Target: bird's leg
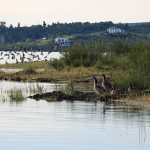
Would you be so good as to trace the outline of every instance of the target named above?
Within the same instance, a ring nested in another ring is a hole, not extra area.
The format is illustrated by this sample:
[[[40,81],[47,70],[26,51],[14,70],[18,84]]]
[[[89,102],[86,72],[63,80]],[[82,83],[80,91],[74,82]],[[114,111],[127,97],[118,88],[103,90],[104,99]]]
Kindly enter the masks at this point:
[[[96,97],[97,100],[100,100],[101,96],[101,94],[98,94]]]

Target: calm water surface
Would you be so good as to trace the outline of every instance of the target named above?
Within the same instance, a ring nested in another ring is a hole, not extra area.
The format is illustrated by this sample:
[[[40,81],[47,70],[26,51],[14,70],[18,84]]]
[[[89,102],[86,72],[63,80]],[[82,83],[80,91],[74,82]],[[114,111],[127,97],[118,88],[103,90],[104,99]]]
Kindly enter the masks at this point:
[[[0,150],[68,150],[119,150],[117,149],[126,150],[150,150],[150,116],[148,113],[138,112],[129,112],[122,108],[118,108],[110,106],[106,106],[106,110],[104,114],[104,103],[94,103],[75,101],[77,102],[53,102],[49,103],[45,101],[35,101],[31,99],[26,99],[25,101],[18,103],[11,103],[7,100],[4,101],[4,96],[6,99],[6,91],[12,88],[20,88],[24,91],[24,95],[28,96],[30,92],[25,92],[28,87],[35,83],[26,83],[8,82],[4,81],[0,83],[1,98],[0,103]],[[51,91],[56,88],[56,84],[44,83],[39,83],[39,85],[43,87],[45,91]]]

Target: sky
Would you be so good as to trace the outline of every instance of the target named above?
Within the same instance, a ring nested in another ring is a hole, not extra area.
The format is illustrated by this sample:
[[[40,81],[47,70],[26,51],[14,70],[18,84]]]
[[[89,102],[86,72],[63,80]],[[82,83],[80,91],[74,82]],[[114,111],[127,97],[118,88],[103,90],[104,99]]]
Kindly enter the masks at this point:
[[[54,22],[59,22],[63,23],[67,22],[95,22],[108,21],[112,21],[116,23],[123,22],[121,23],[138,22],[150,22],[150,0],[0,0],[0,21],[6,21],[7,26],[11,25],[12,23],[15,27],[20,21],[21,25],[22,26],[26,25],[28,26],[40,24],[44,21],[48,24],[50,24]]]

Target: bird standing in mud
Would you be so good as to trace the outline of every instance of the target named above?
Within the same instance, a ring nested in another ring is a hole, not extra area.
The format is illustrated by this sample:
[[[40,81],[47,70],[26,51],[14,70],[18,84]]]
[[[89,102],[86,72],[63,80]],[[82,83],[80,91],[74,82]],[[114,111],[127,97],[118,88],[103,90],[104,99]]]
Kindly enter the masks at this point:
[[[112,84],[107,80],[105,75],[103,73],[102,76],[102,86],[105,91],[105,92],[109,92],[111,90],[112,86]]]
[[[98,85],[97,80],[95,76],[90,77],[93,79],[94,83],[94,84],[93,88],[96,94],[99,95],[102,89],[102,86],[100,85]]]
[[[133,92],[133,85],[130,83],[129,82],[127,90],[129,94],[132,94]]]
[[[130,96],[134,97],[139,95],[140,94],[138,90],[134,87],[133,87],[132,83],[129,83],[128,86],[127,91],[129,95]]]
[[[118,97],[123,96],[121,90],[116,88],[116,84],[112,84],[111,91],[110,90],[110,95],[112,99],[116,98],[120,98]]]
[[[116,94],[116,90],[114,84],[111,89],[110,94],[112,96]]]

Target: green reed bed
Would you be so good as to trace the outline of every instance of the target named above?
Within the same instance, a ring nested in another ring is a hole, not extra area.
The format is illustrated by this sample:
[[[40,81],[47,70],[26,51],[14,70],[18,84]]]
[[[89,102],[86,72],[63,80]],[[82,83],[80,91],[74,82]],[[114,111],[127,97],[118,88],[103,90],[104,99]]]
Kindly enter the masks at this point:
[[[21,89],[12,89],[8,91],[7,92],[10,102],[21,102],[25,100],[25,98]]]

